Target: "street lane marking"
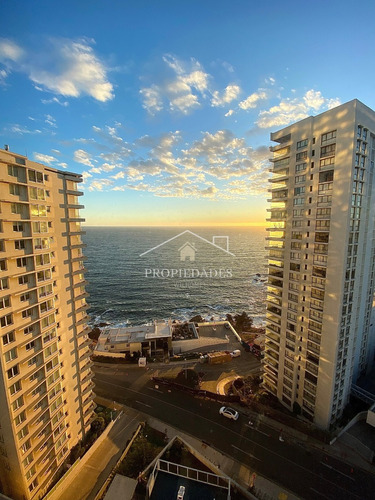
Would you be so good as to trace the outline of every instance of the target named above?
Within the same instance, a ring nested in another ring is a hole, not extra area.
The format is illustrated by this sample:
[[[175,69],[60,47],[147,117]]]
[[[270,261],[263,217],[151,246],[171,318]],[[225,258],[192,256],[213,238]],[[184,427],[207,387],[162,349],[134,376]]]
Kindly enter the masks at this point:
[[[247,427],[255,431],[268,437],[270,437],[270,435],[254,427],[249,425],[250,424],[245,424],[246,426]]]
[[[306,471],[310,475],[317,476],[321,482],[323,480],[331,484],[336,488],[340,489],[346,492],[348,490],[340,486],[336,483],[307,468],[292,460],[274,451],[267,447],[262,445],[258,442],[252,440],[233,430],[228,427],[216,422],[196,413],[166,401],[162,401],[163,405],[172,407],[184,412],[188,413],[192,415],[196,418],[198,416],[202,419],[208,422],[213,423],[219,427],[223,428],[227,433],[232,433],[239,437],[248,441],[262,448],[267,452],[272,454],[282,459],[291,463],[295,466],[300,468]],[[129,388],[125,388],[119,384],[115,384],[111,382],[100,380],[101,383],[111,385],[118,388],[125,389],[126,391],[141,395],[142,393]],[[350,494],[356,497],[360,500],[363,500],[360,496],[351,491]],[[160,403],[159,399],[153,396],[149,395],[148,398],[153,399]]]
[[[328,500],[332,500],[331,498],[320,492],[315,489],[310,487],[310,491],[311,490],[316,493],[320,496],[326,498]]]
[[[146,388],[149,389],[149,390],[163,394],[164,394],[164,392],[158,389],[153,388],[149,387]]]
[[[151,406],[143,402],[136,400],[134,401],[137,403],[143,405],[147,407],[151,408]]]
[[[350,479],[350,480],[355,481],[355,479],[351,476],[342,472],[335,468],[324,462],[321,462],[321,464],[334,471]]]
[[[231,446],[236,449],[249,456],[250,457],[259,461],[260,461],[262,460],[249,453],[236,446],[232,444]]]

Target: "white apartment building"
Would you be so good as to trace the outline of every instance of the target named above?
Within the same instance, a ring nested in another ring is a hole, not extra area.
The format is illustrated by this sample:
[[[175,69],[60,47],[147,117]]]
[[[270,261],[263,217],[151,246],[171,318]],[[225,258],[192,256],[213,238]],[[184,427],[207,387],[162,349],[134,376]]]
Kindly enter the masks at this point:
[[[0,491],[16,500],[41,498],[72,447],[86,434],[93,417],[94,401],[90,354],[87,344],[87,312],[81,233],[81,225],[79,196],[84,194],[76,189],[82,179],[80,175],[60,171],[29,160],[25,157],[5,150],[0,150]]]
[[[375,112],[356,99],[314,117],[309,117],[272,134],[270,139],[278,144],[273,147],[269,226],[267,241],[269,273],[263,386],[291,410],[301,411],[303,416],[321,428],[327,429],[336,422],[348,402],[352,384],[371,367],[374,356],[374,341],[368,337],[374,288],[375,238],[375,203],[374,163],[375,159]]]

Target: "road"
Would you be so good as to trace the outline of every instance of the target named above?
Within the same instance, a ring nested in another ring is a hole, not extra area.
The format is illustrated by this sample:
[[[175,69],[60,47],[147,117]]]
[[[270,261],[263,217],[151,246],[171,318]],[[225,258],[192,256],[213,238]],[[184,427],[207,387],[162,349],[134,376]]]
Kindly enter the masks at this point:
[[[346,499],[360,500],[373,498],[375,489],[375,476],[359,469],[354,470],[347,464],[329,456],[325,456],[320,450],[310,450],[298,443],[279,440],[279,432],[255,420],[254,425],[249,425],[249,418],[242,412],[237,422],[229,420],[219,414],[220,403],[195,398],[179,391],[162,386],[156,386],[150,379],[152,373],[147,372],[140,376],[138,371],[108,366],[94,366],[95,375],[96,395],[108,398],[146,413],[211,445],[225,454],[253,468],[261,475],[308,500],[325,499],[331,500]]]

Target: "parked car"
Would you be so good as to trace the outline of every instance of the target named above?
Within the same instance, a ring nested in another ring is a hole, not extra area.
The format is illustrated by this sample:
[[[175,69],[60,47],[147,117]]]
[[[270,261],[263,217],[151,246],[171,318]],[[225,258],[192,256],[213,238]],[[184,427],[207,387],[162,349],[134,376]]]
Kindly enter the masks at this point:
[[[239,417],[239,413],[235,410],[229,407],[226,407],[224,406],[220,408],[219,413],[220,414],[227,418],[234,420],[237,420]]]
[[[231,351],[231,357],[233,358],[241,356],[241,351],[237,349],[238,350],[234,350],[232,353]]]
[[[179,488],[177,496],[177,500],[184,500],[185,488],[182,484]]]

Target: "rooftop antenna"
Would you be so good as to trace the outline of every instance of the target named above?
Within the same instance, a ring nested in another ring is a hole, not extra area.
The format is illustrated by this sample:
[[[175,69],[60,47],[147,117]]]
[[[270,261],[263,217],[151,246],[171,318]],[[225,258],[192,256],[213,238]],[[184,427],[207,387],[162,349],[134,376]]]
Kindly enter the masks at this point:
[[[7,144],[4,145],[4,150],[7,151],[9,151],[9,145]]]

